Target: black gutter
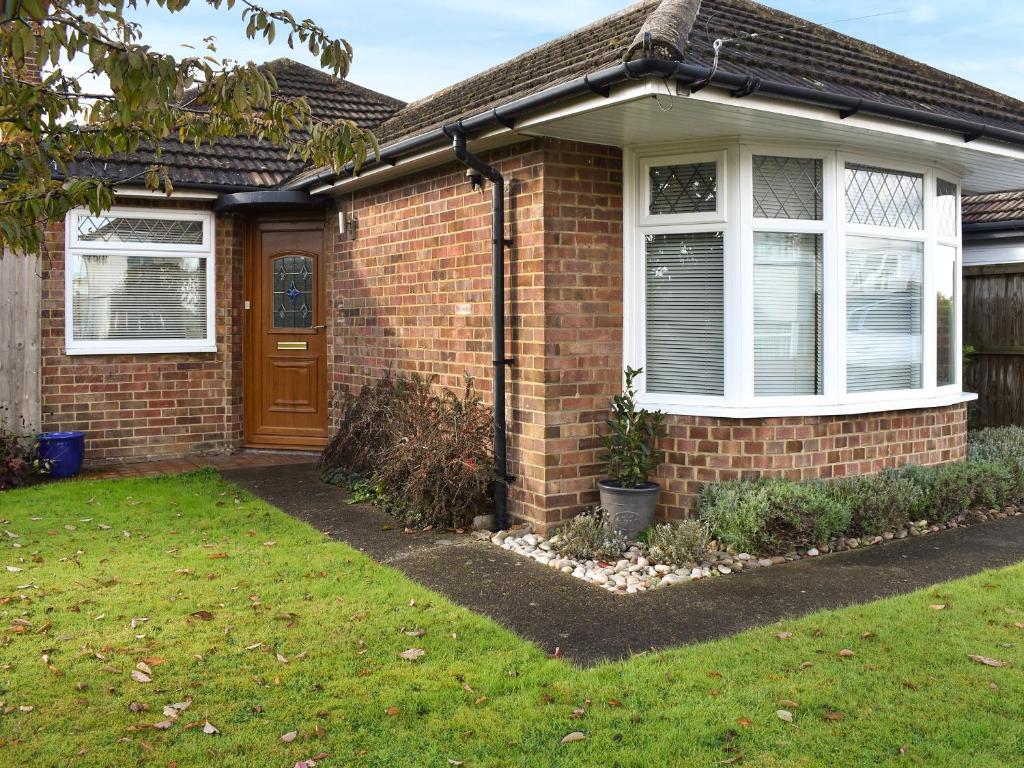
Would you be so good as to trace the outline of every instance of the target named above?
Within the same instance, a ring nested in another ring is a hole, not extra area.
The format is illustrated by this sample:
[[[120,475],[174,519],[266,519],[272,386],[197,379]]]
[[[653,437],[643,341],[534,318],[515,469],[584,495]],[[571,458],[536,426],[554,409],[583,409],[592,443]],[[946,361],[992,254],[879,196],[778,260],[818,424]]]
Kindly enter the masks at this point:
[[[755,93],[835,109],[845,118],[860,112],[962,134],[966,143],[982,137],[1024,147],[1024,132],[994,126],[984,123],[891,104],[881,101],[820,91],[816,89],[716,70],[707,67],[660,59],[644,58],[609,67],[430,131],[382,148],[379,161],[367,162],[363,167],[372,167],[375,162],[392,165],[401,157],[447,144],[452,130],[456,128],[467,136],[497,127],[514,128],[515,120],[530,112],[570,98],[604,93],[612,86],[645,77],[671,78],[684,85],[718,86],[741,98]],[[315,185],[333,183],[344,174],[353,175],[351,163],[340,174],[328,168],[301,182],[295,188],[307,190]]]
[[[507,472],[506,438],[506,393],[505,366],[514,362],[505,357],[505,339],[504,250],[506,243],[505,234],[505,183],[502,174],[494,167],[486,163],[467,149],[465,132],[452,128],[450,135],[455,156],[459,161],[481,177],[488,179],[492,184],[492,343],[493,446],[495,477],[493,503],[496,530],[504,530],[507,526],[507,501],[508,485],[512,479]],[[483,183],[478,179],[470,181],[476,186]]]
[[[963,230],[965,234],[999,231],[1011,231],[1024,230],[1024,220],[1007,220],[1009,221],[987,222],[965,222],[963,225]]]

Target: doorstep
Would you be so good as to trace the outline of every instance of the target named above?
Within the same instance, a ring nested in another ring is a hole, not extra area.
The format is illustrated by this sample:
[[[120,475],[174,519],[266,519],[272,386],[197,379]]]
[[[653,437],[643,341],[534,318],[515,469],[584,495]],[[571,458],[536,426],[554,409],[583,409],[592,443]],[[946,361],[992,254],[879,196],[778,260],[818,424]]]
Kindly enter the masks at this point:
[[[469,535],[430,533],[404,534],[402,526],[376,507],[346,504],[347,491],[323,483],[313,465],[223,471],[225,478],[336,539],[343,541],[466,607],[486,615],[542,647],[548,654],[559,648],[563,657],[584,666],[641,652],[711,640],[816,611],[872,601],[1024,560],[1024,515],[877,546],[765,568],[734,578],[711,579],[635,595],[624,599]]]
[[[85,469],[80,476],[83,479],[104,479],[134,477],[150,477],[195,471],[207,468],[226,470],[316,463],[319,453],[293,451],[243,450],[232,454],[199,455],[168,459],[149,460]]]

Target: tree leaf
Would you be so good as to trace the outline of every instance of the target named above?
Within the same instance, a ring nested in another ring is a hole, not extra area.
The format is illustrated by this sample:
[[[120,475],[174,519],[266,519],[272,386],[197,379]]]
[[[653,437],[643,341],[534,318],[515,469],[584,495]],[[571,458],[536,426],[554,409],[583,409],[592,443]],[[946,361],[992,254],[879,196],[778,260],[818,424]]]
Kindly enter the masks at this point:
[[[398,654],[399,658],[409,661],[414,661],[422,657],[426,654],[426,650],[419,648],[410,648]]]
[[[981,655],[969,654],[968,658],[980,664],[992,667],[1003,667],[1010,666],[1008,662],[1003,661],[993,658]]]
[[[574,731],[564,736],[561,740],[561,744],[566,744],[583,741],[587,739],[587,735],[580,731]]]

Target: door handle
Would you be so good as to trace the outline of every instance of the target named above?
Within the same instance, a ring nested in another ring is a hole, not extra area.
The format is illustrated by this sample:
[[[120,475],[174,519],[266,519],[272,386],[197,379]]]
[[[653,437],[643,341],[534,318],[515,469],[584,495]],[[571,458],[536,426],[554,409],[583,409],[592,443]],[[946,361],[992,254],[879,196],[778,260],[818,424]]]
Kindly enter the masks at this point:
[[[326,329],[327,325],[315,325],[314,327],[313,325],[313,330]]]

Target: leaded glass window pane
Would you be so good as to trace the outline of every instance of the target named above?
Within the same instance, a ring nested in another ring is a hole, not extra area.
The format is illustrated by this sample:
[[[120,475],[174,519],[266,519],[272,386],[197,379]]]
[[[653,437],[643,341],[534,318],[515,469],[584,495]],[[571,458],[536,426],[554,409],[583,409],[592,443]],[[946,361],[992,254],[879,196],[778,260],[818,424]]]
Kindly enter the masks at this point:
[[[757,232],[754,236],[754,285],[753,289],[754,315],[754,382],[756,396],[816,395],[822,393],[822,236],[818,234],[778,233]]]
[[[924,247],[922,243],[869,237],[848,237],[846,265],[847,343],[847,391],[862,392],[920,388],[922,384],[923,336],[922,328]]]
[[[813,159],[767,156],[754,156],[752,160],[753,182],[753,214],[755,218],[818,220],[823,219],[823,164],[821,160]]]
[[[686,164],[653,167],[650,171],[650,197],[649,214],[656,215],[713,212],[717,210],[717,164],[713,162]]]
[[[907,229],[922,229],[924,224],[923,208],[924,186],[922,175],[851,164],[846,166],[846,180],[845,191],[848,223]]]
[[[936,183],[936,212],[938,233],[942,236],[953,237],[957,236],[958,197],[956,184],[939,179]]]
[[[203,245],[203,222],[198,220],[126,217],[106,215],[97,216],[79,215],[77,226],[78,242],[196,245]]]
[[[313,258],[306,256],[283,256],[275,259],[273,265],[273,327],[281,329],[304,328],[311,328],[313,324]]]
[[[724,390],[724,239],[721,232],[685,234],[654,234],[646,236],[646,390],[653,393],[682,393],[702,395],[722,395]]]
[[[115,254],[106,255],[81,255],[72,260],[73,336],[76,341],[127,340],[176,340],[205,338],[207,331],[207,258]]]

